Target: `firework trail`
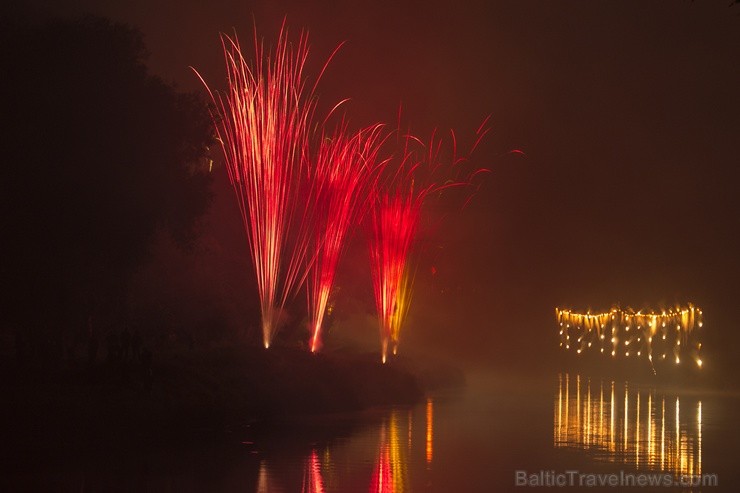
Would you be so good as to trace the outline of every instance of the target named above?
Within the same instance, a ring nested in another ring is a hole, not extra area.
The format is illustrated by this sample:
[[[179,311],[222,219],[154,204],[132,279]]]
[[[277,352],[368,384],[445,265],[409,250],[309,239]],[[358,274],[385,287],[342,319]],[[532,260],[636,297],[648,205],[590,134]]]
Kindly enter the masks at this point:
[[[377,158],[382,140],[382,126],[378,124],[365,128],[353,136],[348,135],[346,124],[341,124],[330,138],[324,138],[318,146],[311,181],[314,188],[313,199],[314,250],[315,254],[307,285],[307,290],[311,337],[310,350],[317,353],[321,344],[320,336],[329,298],[333,285],[339,259],[343,250],[344,241],[351,227],[368,207],[370,186],[384,163],[379,163]]]
[[[433,133],[427,145],[412,135],[401,136],[397,141],[403,148],[386,167],[392,174],[374,190],[375,197],[371,223],[370,255],[374,292],[378,314],[383,363],[387,360],[388,350],[397,353],[401,330],[410,306],[416,269],[415,265],[414,250],[421,221],[422,206],[429,197],[447,189],[455,187],[463,188],[468,196],[466,205],[475,190],[470,186],[474,177],[488,170],[480,169],[466,174],[464,167],[467,157],[458,157],[455,135],[451,132],[452,156],[448,161],[442,158],[443,139],[439,138]],[[487,118],[477,131],[477,138],[470,152],[474,150],[487,132]]]
[[[383,193],[378,199],[372,220],[372,241],[370,251],[373,274],[373,284],[377,309],[379,316],[383,363],[386,359],[389,342],[395,347],[398,340],[401,324],[407,313],[410,290],[409,281],[409,273],[406,267],[408,256],[419,221],[422,198],[415,196],[412,188],[405,193],[389,194]]]
[[[221,36],[227,72],[227,89],[223,94],[211,91],[203,78],[198,75],[208,91],[216,108],[212,116],[223,151],[230,180],[235,192],[248,240],[249,249],[256,275],[261,308],[264,347],[269,346],[278,327],[279,317],[287,300],[305,280],[310,236],[310,216],[301,205],[301,188],[308,171],[309,142],[315,108],[314,89],[335,52],[327,60],[312,89],[307,90],[304,70],[309,50],[306,32],[301,32],[297,43],[291,45],[284,23],[274,52],[267,51],[254,34],[255,63],[247,63],[237,37]]]

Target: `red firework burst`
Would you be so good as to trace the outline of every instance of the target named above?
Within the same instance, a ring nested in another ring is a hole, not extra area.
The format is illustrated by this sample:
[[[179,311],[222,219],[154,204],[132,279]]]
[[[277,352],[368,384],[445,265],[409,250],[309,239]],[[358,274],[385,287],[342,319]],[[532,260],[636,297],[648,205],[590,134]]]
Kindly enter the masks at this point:
[[[451,131],[452,157],[446,160],[441,155],[443,140],[433,133],[427,145],[417,138],[407,135],[397,141],[404,147],[387,167],[393,174],[376,189],[371,225],[370,255],[374,292],[378,314],[383,363],[387,358],[389,348],[396,355],[403,322],[407,316],[413,291],[415,271],[413,252],[420,223],[423,203],[433,194],[454,187],[463,187],[468,196],[466,202],[472,197],[473,188],[469,186],[476,175],[488,170],[481,169],[471,172],[464,170],[467,157],[458,157],[455,135]],[[478,130],[475,143],[471,149],[471,154],[486,133],[487,118]]]
[[[310,347],[312,352],[318,351],[321,344],[321,332],[328,301],[334,282],[337,267],[348,232],[368,207],[370,185],[382,165],[377,158],[382,138],[382,126],[378,124],[366,128],[349,137],[346,126],[342,123],[331,137],[323,138],[316,153],[312,181],[314,189],[314,239],[315,255],[307,288],[311,338]]]
[[[237,38],[221,35],[227,74],[227,89],[223,94],[211,91],[202,78],[216,108],[213,116],[219,140],[223,148],[227,170],[237,198],[248,240],[249,249],[256,274],[261,307],[263,340],[264,346],[268,348],[279,325],[279,316],[287,300],[305,280],[309,241],[310,216],[301,205],[299,196],[308,171],[309,140],[315,111],[314,90],[323,70],[311,90],[307,90],[304,70],[309,50],[307,34],[302,31],[296,44],[289,43],[287,30],[283,24],[274,52],[266,52],[262,43],[258,42],[255,31],[255,63],[247,63]]]

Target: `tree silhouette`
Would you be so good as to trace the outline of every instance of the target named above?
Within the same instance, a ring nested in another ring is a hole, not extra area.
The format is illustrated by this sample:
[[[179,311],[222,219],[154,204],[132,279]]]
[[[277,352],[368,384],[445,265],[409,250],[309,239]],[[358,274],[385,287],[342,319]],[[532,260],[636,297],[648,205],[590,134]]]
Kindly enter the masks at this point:
[[[146,52],[139,31],[98,18],[89,17],[72,21],[55,20],[35,23],[5,18],[0,21],[0,57],[7,90],[3,92],[4,143],[0,177],[2,248],[0,270],[6,294],[2,299],[4,317],[0,326],[12,327],[35,340],[58,339],[66,330],[78,330],[93,311],[104,320],[120,307],[130,274],[145,258],[155,230],[165,227],[181,245],[188,246],[195,236],[194,220],[208,208],[210,197],[207,151],[213,137],[206,106],[196,95],[181,93],[148,72],[144,62]]]

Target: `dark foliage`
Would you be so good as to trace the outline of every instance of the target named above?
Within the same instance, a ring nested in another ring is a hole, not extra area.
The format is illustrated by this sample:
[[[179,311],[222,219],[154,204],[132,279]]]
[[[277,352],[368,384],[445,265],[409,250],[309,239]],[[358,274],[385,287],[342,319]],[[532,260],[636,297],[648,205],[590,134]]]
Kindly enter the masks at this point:
[[[213,137],[206,106],[196,95],[179,93],[170,85],[148,73],[144,61],[146,53],[141,34],[132,28],[91,17],[79,20],[34,22],[0,19],[0,59],[4,81],[3,105],[3,160],[0,169],[0,196],[2,211],[2,250],[0,272],[4,285],[2,329],[11,327],[37,349],[41,338],[47,346],[62,348],[61,339],[72,337],[69,331],[85,330],[91,314],[101,321],[120,311],[127,282],[135,268],[145,259],[155,230],[165,227],[182,246],[193,244],[195,220],[208,208],[210,197],[207,151]]]

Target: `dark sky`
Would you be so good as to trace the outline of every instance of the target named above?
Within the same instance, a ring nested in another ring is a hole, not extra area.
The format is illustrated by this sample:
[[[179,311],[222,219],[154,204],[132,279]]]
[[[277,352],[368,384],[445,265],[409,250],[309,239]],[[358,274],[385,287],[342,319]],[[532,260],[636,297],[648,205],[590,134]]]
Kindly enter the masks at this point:
[[[409,124],[423,135],[433,128],[454,128],[463,140],[490,113],[492,132],[475,156],[475,163],[495,170],[470,207],[440,227],[439,280],[421,276],[408,341],[429,340],[451,352],[485,360],[515,354],[534,359],[539,351],[554,344],[554,306],[607,309],[617,301],[635,308],[668,306],[689,300],[705,308],[707,338],[728,357],[740,341],[737,329],[740,270],[738,139],[740,119],[740,7],[728,7],[728,0],[709,1],[449,2],[308,2],[213,0],[56,0],[35,2],[40,8],[68,16],[90,12],[135,25],[144,32],[152,71],[188,90],[200,88],[188,65],[195,66],[217,87],[224,77],[218,32],[238,30],[245,45],[250,38],[253,19],[264,36],[273,38],[285,14],[291,27],[310,30],[313,63],[318,66],[340,41],[348,41],[328,71],[319,92],[325,104],[351,96],[350,114],[357,125],[392,120],[401,101]],[[215,241],[239,244],[243,239],[224,178],[220,178],[214,212],[209,221]],[[439,284],[452,291],[447,304],[434,301]],[[525,159],[506,155],[514,147],[526,151]]]

